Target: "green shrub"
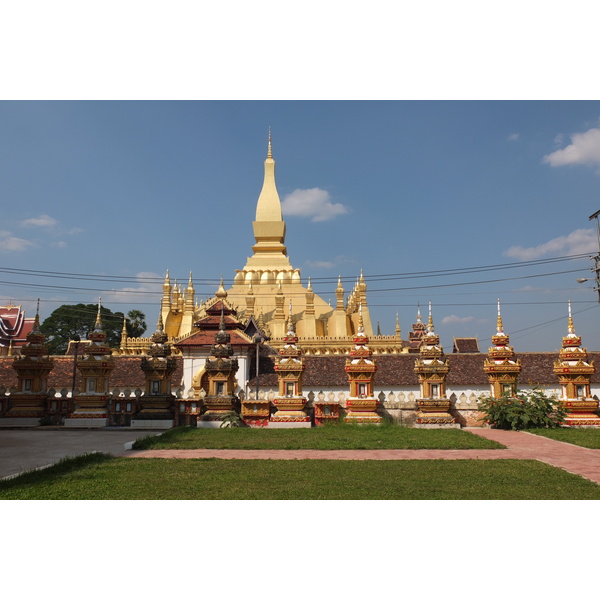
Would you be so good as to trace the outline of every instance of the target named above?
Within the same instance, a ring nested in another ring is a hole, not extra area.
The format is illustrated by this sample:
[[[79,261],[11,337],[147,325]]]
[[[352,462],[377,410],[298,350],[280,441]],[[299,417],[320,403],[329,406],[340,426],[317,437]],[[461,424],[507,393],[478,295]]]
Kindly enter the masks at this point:
[[[484,421],[500,429],[520,430],[530,428],[548,428],[559,427],[565,422],[566,412],[562,407],[556,395],[548,396],[538,387],[526,392],[518,391],[515,396],[504,396],[500,399],[481,397],[479,410],[485,414]]]

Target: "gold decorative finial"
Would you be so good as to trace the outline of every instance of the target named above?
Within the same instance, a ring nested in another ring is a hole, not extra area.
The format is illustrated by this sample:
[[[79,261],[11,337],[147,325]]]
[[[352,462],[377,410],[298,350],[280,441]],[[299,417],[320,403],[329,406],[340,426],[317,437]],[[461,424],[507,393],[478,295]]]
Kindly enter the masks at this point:
[[[312,292],[312,286],[310,276],[308,279],[307,291]]]
[[[288,336],[292,336],[295,334],[293,320],[292,316],[293,310],[292,305],[292,301],[290,298],[289,307],[289,312],[287,324],[287,330]]]
[[[218,289],[216,295],[216,297],[221,299],[227,297],[227,293],[224,287],[224,283],[223,276],[221,275],[219,288]]]
[[[500,303],[500,299],[498,299],[497,304],[498,308],[497,317],[497,333],[503,333],[503,324],[501,314]]]
[[[395,332],[396,336],[400,337],[401,333],[400,325],[399,320],[399,315],[400,314],[396,313],[396,321]]]
[[[99,297],[97,314],[96,319],[95,326],[95,330],[101,330],[102,328],[101,315],[101,297]]]
[[[35,318],[34,323],[34,331],[39,331],[40,325],[39,310],[40,304],[40,300],[38,297],[37,302],[37,306]]]
[[[364,325],[362,311],[362,303],[360,303],[359,306],[358,328],[358,335],[364,337]]]
[[[433,320],[432,315],[432,304],[430,300],[429,305],[429,311],[428,324],[427,326],[429,334],[434,332]]]
[[[575,330],[573,321],[572,316],[571,306],[571,302],[569,299],[568,304],[568,333],[571,334],[575,334]]]
[[[271,133],[271,129],[269,126],[268,133],[268,149],[267,158],[271,159],[273,158],[272,153],[272,144]]]

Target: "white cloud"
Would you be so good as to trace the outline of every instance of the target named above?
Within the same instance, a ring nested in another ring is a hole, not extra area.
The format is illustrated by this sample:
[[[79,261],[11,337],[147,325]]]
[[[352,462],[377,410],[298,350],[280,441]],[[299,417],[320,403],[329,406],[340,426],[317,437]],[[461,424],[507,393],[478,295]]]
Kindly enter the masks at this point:
[[[516,141],[520,138],[520,134],[518,133],[513,133],[509,135],[507,139],[509,141]]]
[[[38,217],[27,219],[21,222],[21,225],[25,227],[43,227],[50,228],[54,227],[58,224],[57,220],[45,214]]]
[[[297,189],[286,196],[282,202],[282,211],[284,215],[297,216],[309,218],[315,222],[331,220],[337,216],[349,213],[349,208],[340,203],[332,203],[330,195],[328,191],[317,188],[312,188],[310,189]]]
[[[575,164],[595,165],[600,167],[600,128],[592,128],[583,133],[577,133],[571,136],[571,144],[563,148],[544,156],[543,161],[554,167]]]
[[[471,322],[475,320],[475,318],[471,316],[465,317],[460,317],[455,315],[451,315],[443,318],[441,322],[446,325],[447,324],[462,324]]]
[[[556,256],[563,255],[581,254],[595,252],[597,247],[597,240],[596,235],[592,229],[578,229],[565,236],[560,236],[540,245],[532,247],[512,246],[505,251],[504,255],[518,260],[525,261],[533,260],[547,256],[556,255]]]
[[[306,261],[306,265],[313,268],[321,269],[327,269],[335,267],[335,263],[330,261],[321,261],[317,260],[315,261]]]
[[[0,233],[0,251],[23,251],[35,245],[33,242],[20,238],[13,236],[11,232],[2,230]]]
[[[132,287],[125,287],[108,292],[102,295],[103,300],[109,301],[129,302],[132,304],[143,301],[156,301],[159,294],[162,293],[162,284],[165,276],[150,272],[139,272],[134,277],[139,281],[139,285]]]
[[[332,260],[313,260],[315,261],[308,260],[305,262],[306,266],[313,268],[321,269],[327,269],[332,268],[339,265],[346,264],[356,264],[355,260],[347,256],[343,255],[338,255]]]

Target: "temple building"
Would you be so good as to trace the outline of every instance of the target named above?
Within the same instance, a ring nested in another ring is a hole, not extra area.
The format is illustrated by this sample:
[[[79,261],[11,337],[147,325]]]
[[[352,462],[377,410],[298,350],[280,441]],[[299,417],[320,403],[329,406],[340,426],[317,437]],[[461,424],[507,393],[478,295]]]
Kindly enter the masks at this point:
[[[257,201],[255,219],[252,224],[255,242],[252,248],[253,252],[242,269],[236,270],[232,287],[225,290],[228,303],[235,308],[237,316],[243,323],[252,319],[263,324],[263,330],[269,336],[272,347],[279,348],[285,344],[288,316],[285,310],[291,299],[294,309],[292,317],[296,334],[305,354],[346,354],[353,348],[353,338],[358,330],[358,312],[361,305],[364,331],[367,336],[373,336],[373,331],[367,298],[367,287],[362,270],[351,292],[347,295],[340,278],[336,290],[336,304],[332,306],[313,291],[310,279],[303,282],[299,268],[292,267],[285,244],[286,224],[282,216],[282,209],[275,178],[275,161],[273,157],[271,138],[269,134],[267,155],[264,165],[264,182]],[[171,280],[168,272],[163,285],[161,311],[166,334],[178,343],[194,333],[196,325],[206,314],[208,304],[197,305],[191,273],[186,289]],[[403,345],[398,331],[394,336],[378,336],[376,346],[386,352],[402,353]],[[143,344],[136,340],[126,340],[128,349],[143,348]]]
[[[10,356],[14,350],[18,350],[27,344],[27,335],[33,330],[35,318],[31,318],[25,317],[25,312],[21,306],[16,306],[9,303],[5,306],[0,306],[0,356]]]
[[[559,398],[569,413],[569,426],[600,426],[598,415],[600,376],[593,364],[600,359],[600,352],[587,352],[576,335],[569,305],[568,332],[559,351],[520,353],[509,344],[498,305],[495,331],[490,331],[491,345],[487,354],[480,352],[477,338],[455,338],[447,355],[434,328],[430,303],[428,324],[423,323],[419,306],[407,340],[403,340],[398,315],[393,335],[374,334],[367,296],[367,286],[362,270],[348,292],[339,277],[333,306],[320,297],[290,262],[285,244],[286,227],[275,180],[275,162],[269,134],[262,187],[256,205],[252,251],[243,268],[236,271],[230,288],[222,280],[212,299],[198,302],[191,272],[185,289],[166,273],[155,334],[145,338],[128,338],[124,327],[119,349],[109,348],[102,327],[99,304],[96,325],[88,340],[72,341],[65,356],[49,356],[37,319],[26,320],[20,307],[0,307],[0,427],[34,426],[38,423],[76,427],[129,426],[155,428],[178,426],[213,427],[236,417],[254,427],[317,426],[334,421],[377,423],[386,417],[404,425],[458,427],[483,425],[478,407],[482,395],[498,398],[536,387]]]

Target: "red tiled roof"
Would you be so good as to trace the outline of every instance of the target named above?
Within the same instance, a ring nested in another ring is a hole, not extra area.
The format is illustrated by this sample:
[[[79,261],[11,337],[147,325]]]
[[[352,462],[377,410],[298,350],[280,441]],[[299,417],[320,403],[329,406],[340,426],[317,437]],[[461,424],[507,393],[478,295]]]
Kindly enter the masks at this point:
[[[480,352],[477,338],[468,337],[470,338],[454,338],[453,353],[478,353]]]
[[[312,387],[343,386],[349,384],[345,369],[346,356],[309,356],[304,358],[305,369],[303,377],[303,385]],[[414,370],[415,361],[417,357],[413,354],[373,356],[378,369],[375,374],[375,386],[385,387],[418,385],[418,378]],[[468,385],[486,387],[490,381],[482,368],[487,355],[481,353],[463,354],[459,353],[447,356],[450,369],[446,380],[449,385]],[[558,353],[529,353],[518,355],[522,363],[522,371],[518,380],[521,385],[558,385],[558,381],[553,371],[554,362],[558,357]],[[258,379],[263,386],[277,386],[277,377],[273,367],[276,358],[261,357],[261,371]],[[591,378],[591,383],[600,384],[600,352],[588,352],[589,360],[595,362],[596,371]],[[254,375],[249,385],[256,385]],[[254,373],[254,368],[252,364],[249,372]]]
[[[110,387],[127,388],[133,390],[138,387],[143,390],[145,383],[145,376],[140,366],[142,357],[115,357],[115,367],[110,378]],[[71,390],[73,383],[73,358],[61,356],[53,357],[54,365],[48,377],[48,389],[54,388],[57,392],[63,389]],[[0,361],[0,385],[7,389],[17,385],[17,376],[15,371],[12,367],[13,357],[2,357]],[[177,367],[171,379],[172,385],[177,386],[182,383],[183,373],[183,361],[182,357],[176,357]],[[77,369],[75,384],[77,388],[80,384],[80,375]]]
[[[173,345],[178,348],[195,347],[205,347],[210,348],[215,342],[215,331],[218,331],[218,327],[216,330],[210,330],[208,331],[202,330],[192,334],[183,340]],[[241,332],[235,329],[231,330],[227,329],[231,339],[231,345],[235,347],[245,347],[254,345],[252,341],[245,335]]]
[[[345,370],[346,356],[304,356],[305,369],[302,383],[308,387],[343,387],[349,384]],[[415,354],[373,356],[378,369],[375,375],[375,387],[418,386],[418,378],[414,371]],[[447,355],[450,368],[447,378],[448,385],[469,385],[483,387],[488,386],[488,379],[483,370],[483,364],[486,358],[485,354],[458,354]],[[521,386],[541,384],[558,387],[558,380],[553,371],[554,362],[558,357],[558,352],[516,354],[522,364],[522,371],[518,380]],[[142,357],[114,357],[115,368],[111,376],[110,387],[127,388],[133,390],[137,387],[144,389],[145,378],[140,366]],[[72,386],[73,361],[71,357],[55,356],[53,369],[49,376],[48,387],[59,391],[64,388],[70,391]],[[260,367],[259,382],[265,386],[276,387],[278,379],[274,368],[276,356],[260,356]],[[0,385],[8,389],[18,383],[12,357],[0,357]],[[596,371],[590,379],[593,384],[600,384],[600,352],[588,352],[589,360],[595,363]],[[173,386],[181,385],[183,374],[183,357],[176,357],[177,368],[171,379]],[[255,365],[252,359],[250,366],[251,379],[250,386],[255,385]],[[75,386],[79,386],[79,371],[77,373]]]

